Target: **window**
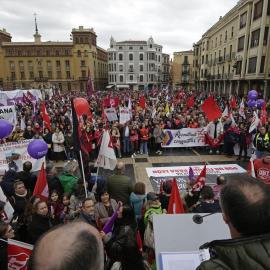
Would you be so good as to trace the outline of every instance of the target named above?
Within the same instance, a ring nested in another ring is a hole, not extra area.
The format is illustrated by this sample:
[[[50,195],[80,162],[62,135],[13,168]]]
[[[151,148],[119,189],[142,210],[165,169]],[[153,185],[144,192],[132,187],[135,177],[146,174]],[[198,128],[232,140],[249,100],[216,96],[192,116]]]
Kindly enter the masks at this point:
[[[257,57],[252,57],[254,58],[250,58],[249,61],[248,69],[248,73],[256,73],[256,67],[257,61]]]
[[[34,79],[34,72],[32,70],[30,73],[30,79]]]
[[[80,43],[83,44],[83,37],[80,38]]]
[[[71,91],[71,84],[69,83],[67,84],[68,88],[68,91]]]
[[[32,61],[28,61],[28,66],[29,70],[33,70],[33,62]]]
[[[16,79],[16,75],[15,72],[11,72],[11,80],[12,80]]]
[[[129,61],[133,61],[133,54],[129,54]]]
[[[81,51],[79,49],[77,52],[77,56],[81,56]]]
[[[12,53],[12,51],[8,51],[8,55],[10,56],[14,55]]]
[[[143,71],[143,65],[140,65],[140,71]]]
[[[15,66],[14,61],[10,61],[9,63],[10,65],[10,69],[15,69]]]
[[[140,82],[143,82],[143,75],[140,75]]]
[[[31,52],[32,51],[28,50],[27,55],[30,56],[31,56]]]
[[[140,61],[143,61],[143,54],[140,54]]]
[[[59,60],[57,60],[56,63],[56,67],[59,68],[61,67],[61,64]]]
[[[204,56],[202,56],[202,66],[204,63]]]
[[[61,79],[61,71],[57,71],[57,79]]]
[[[81,71],[82,77],[83,78],[87,77],[86,76],[86,71],[84,70]]]
[[[50,51],[48,49],[46,52],[47,57],[48,56],[50,56]]]
[[[160,62],[161,61],[160,54],[158,57],[158,62]]]
[[[81,66],[84,67],[85,67],[85,60],[81,60]]]
[[[217,36],[215,42],[215,47],[217,47]],[[198,48],[197,50],[197,56],[198,54]]]
[[[262,56],[261,59],[260,72],[260,73],[264,73],[265,60],[265,56]]]
[[[85,38],[85,42],[87,45],[89,41],[87,37]]]
[[[19,50],[18,52],[18,56],[22,56],[22,52]]]
[[[119,54],[119,61],[123,61],[123,54]]]
[[[70,78],[70,71],[66,71],[66,78]]]
[[[238,39],[238,52],[239,52],[244,50],[244,44],[245,36],[244,36]]]
[[[188,63],[188,56],[184,56],[184,63]]]
[[[255,20],[261,17],[262,16],[263,0],[261,0],[255,4],[254,11],[254,15],[253,20]]]
[[[77,36],[75,39],[75,43],[78,44],[79,44],[79,38]]]
[[[150,48],[152,48],[152,44],[150,44]]]
[[[43,78],[43,71],[39,71],[39,78]]]
[[[83,91],[84,91],[84,87],[83,83],[80,83],[80,90]]]
[[[225,41],[227,41],[227,31],[225,31]]]
[[[265,27],[264,37],[263,41],[263,45],[267,45],[268,39],[269,27]]]
[[[231,37],[235,36],[234,35],[234,27],[232,25],[231,32]]]
[[[41,54],[39,50],[37,50],[37,56],[40,56]]]
[[[87,57],[88,55],[88,51],[86,49],[84,52],[84,56]]]
[[[24,69],[24,62],[23,61],[19,61],[19,67],[20,69]]]
[[[56,55],[59,56],[59,50],[56,50]]]
[[[65,55],[68,56],[69,54],[68,50],[65,50]]]
[[[270,15],[270,0],[268,0],[267,14],[268,15]]]
[[[253,31],[251,37],[251,42],[250,47],[252,47],[250,48],[255,47],[259,45],[259,43],[260,29]]]
[[[119,46],[119,50],[123,50],[123,47],[121,46]]]
[[[245,27],[246,27],[247,16],[247,12],[243,13],[240,17],[240,29],[244,28]]]
[[[66,68],[69,68],[70,66],[70,61],[68,60],[65,61]]]
[[[22,72],[20,74],[20,79],[25,79],[25,74],[26,73]]]
[[[222,42],[222,33],[220,36],[220,45]]]
[[[133,50],[133,46],[129,46],[129,50]]]
[[[123,83],[123,75],[120,75],[119,79],[121,83],[122,81]]]
[[[50,69],[52,68],[52,64],[51,61],[47,61],[47,68]]]
[[[133,75],[130,75],[129,77],[130,81],[133,81]]]
[[[50,78],[51,80],[52,76],[52,71],[48,71],[48,78]]]
[[[140,46],[139,49],[142,50],[143,50],[143,46]]]
[[[241,74],[242,65],[242,61],[237,61],[236,65],[237,65],[236,69],[236,73],[237,75]]]
[[[119,65],[119,71],[123,71],[123,65]]]

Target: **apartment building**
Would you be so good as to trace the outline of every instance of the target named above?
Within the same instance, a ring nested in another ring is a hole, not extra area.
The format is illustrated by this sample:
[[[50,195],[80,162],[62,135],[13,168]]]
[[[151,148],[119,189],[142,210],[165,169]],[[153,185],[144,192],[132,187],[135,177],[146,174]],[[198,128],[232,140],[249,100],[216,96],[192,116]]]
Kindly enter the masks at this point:
[[[88,75],[88,67],[90,68],[91,76],[93,84],[93,88],[98,91],[106,89],[108,76],[107,69],[107,51],[97,46],[97,36],[93,28],[87,30],[82,26],[72,29],[70,36],[71,42],[42,41],[36,25],[36,29],[33,42],[12,42],[12,36],[4,29],[0,31],[0,90],[29,89],[36,89],[55,88],[66,92],[74,90],[86,91]]]
[[[152,89],[161,89],[162,85],[162,46],[155,43],[153,38],[151,37],[146,41],[126,41],[118,42],[111,36],[110,43],[110,47],[107,51],[108,55],[108,84],[107,88],[118,89],[122,90],[125,89],[135,90]]]
[[[258,90],[265,98],[269,96],[270,60],[269,49],[270,51],[269,40],[270,8],[270,0],[242,0],[237,2],[237,5],[233,8],[207,31],[198,42],[194,43],[194,69],[192,73],[195,83],[197,89],[205,89],[221,93],[229,93],[244,94],[253,89]]]

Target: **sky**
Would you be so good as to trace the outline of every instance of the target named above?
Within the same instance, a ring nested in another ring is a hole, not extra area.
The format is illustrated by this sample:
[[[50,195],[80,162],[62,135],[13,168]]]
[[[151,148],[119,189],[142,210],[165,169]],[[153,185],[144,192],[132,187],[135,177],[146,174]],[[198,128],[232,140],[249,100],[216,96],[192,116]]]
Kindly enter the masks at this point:
[[[33,35],[35,31],[34,18],[34,13],[37,13],[37,21],[39,33],[42,37],[42,41],[70,41],[70,36],[72,29],[81,26],[85,28],[94,28],[97,35],[97,45],[105,49],[109,48],[110,37],[113,36],[116,41],[133,40],[147,40],[151,35],[155,43],[163,46],[163,53],[170,54],[170,58],[173,58],[173,53],[177,51],[183,51],[192,49],[193,43],[198,41],[207,30],[231,9],[236,5],[237,0],[191,0],[187,1],[179,0],[125,0],[80,0],[1,0],[0,19],[0,29],[4,28],[11,34],[13,42],[30,42],[34,40]]]

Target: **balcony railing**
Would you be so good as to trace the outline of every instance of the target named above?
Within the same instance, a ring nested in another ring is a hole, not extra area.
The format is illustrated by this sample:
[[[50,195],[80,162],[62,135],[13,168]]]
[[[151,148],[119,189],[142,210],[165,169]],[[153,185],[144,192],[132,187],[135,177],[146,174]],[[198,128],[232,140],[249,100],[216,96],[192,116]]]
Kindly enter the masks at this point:
[[[34,80],[36,82],[47,82],[48,80],[48,78],[46,77],[35,77]]]
[[[86,81],[88,80],[88,77],[86,76],[84,77],[79,77],[79,80]]]
[[[134,72],[134,69],[133,68],[129,68],[128,71],[129,72]]]

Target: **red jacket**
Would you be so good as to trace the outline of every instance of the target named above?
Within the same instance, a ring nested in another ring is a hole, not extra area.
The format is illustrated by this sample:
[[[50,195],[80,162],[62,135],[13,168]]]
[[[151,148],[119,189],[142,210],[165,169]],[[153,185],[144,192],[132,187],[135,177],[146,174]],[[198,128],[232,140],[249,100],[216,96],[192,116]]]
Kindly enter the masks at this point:
[[[269,186],[270,186],[270,163],[268,164],[263,163],[263,159],[255,159],[254,162],[254,168],[256,175],[257,178],[261,180],[266,184]]]
[[[89,153],[92,152],[92,142],[94,139],[93,134],[92,136],[92,132],[83,132],[83,138],[85,142],[86,147]]]
[[[148,129],[140,129],[140,133],[141,137],[139,137],[143,140],[149,140],[148,133]]]

